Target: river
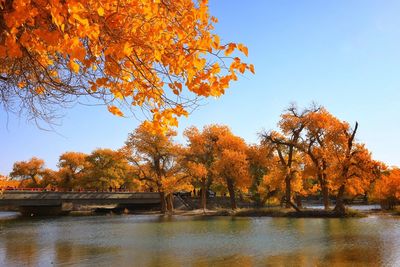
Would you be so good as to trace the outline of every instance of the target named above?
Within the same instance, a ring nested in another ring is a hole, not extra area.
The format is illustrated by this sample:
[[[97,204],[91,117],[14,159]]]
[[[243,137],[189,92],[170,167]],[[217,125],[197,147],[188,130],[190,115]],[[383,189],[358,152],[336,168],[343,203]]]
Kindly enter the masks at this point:
[[[184,266],[356,266],[400,266],[400,218],[372,216],[366,218],[334,219],[257,218],[211,217],[207,218],[178,216],[164,217],[153,215],[88,216],[76,217],[71,216],[52,218],[21,218],[12,213],[1,212],[0,217],[0,266]]]

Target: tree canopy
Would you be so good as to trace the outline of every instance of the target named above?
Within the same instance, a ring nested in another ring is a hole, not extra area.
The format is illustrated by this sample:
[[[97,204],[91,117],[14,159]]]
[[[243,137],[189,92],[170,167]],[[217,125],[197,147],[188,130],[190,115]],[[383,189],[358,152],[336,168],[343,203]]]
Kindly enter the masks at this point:
[[[195,105],[198,98],[212,96],[217,97],[223,95],[232,80],[237,80],[237,74],[249,70],[254,73],[253,65],[242,62],[236,50],[247,56],[249,50],[243,44],[229,43],[222,43],[219,36],[213,33],[216,18],[210,15],[207,0],[196,1],[192,0],[73,0],[67,1],[55,0],[0,0],[0,103],[6,110],[26,113],[30,118],[49,121],[57,114],[58,107],[74,103],[80,95],[94,97],[98,103],[105,103],[111,113],[121,117],[129,109],[135,116],[138,110],[143,110],[155,130],[165,130],[167,126],[177,126],[177,116],[186,116]]]

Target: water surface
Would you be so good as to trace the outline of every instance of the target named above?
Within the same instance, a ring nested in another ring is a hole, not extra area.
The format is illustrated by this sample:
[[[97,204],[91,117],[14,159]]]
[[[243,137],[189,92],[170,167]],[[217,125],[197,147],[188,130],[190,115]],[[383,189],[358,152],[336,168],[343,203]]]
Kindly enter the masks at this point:
[[[0,266],[183,266],[400,266],[400,219],[389,217],[373,217],[353,219],[241,218],[220,217],[208,218],[175,216],[165,217],[150,215],[67,217],[32,219],[13,218],[13,213],[2,213],[0,223]]]

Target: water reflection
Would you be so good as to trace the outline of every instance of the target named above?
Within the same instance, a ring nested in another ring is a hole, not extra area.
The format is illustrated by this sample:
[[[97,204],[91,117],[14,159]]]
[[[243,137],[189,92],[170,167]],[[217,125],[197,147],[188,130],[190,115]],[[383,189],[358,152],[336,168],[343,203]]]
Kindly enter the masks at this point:
[[[90,245],[75,244],[71,242],[66,242],[62,241],[60,242],[56,242],[54,249],[55,256],[54,261],[55,265],[70,264],[80,265],[85,264],[90,264],[91,260],[100,261],[104,261],[104,259],[111,258],[115,257],[115,254],[118,254],[119,247],[115,247]]]
[[[316,254],[309,251],[302,251],[290,253],[284,253],[267,257],[264,261],[264,266],[286,266],[290,267],[295,266],[375,266],[380,266],[384,265],[381,257],[375,253],[376,248],[349,248],[337,250],[333,249],[320,254]]]
[[[5,231],[4,236],[2,233],[2,241],[7,262],[15,264],[20,265],[26,264],[30,266],[36,266],[38,261],[39,255],[39,247],[37,241],[38,239],[35,233],[24,232],[20,233],[10,232]],[[8,266],[8,264],[2,266]]]
[[[27,220],[14,219],[0,222],[0,266],[7,266],[137,266],[297,266],[396,266],[399,262],[400,220],[390,218],[334,219],[240,218],[234,219],[227,217],[221,218],[138,216],[68,217],[47,219]]]

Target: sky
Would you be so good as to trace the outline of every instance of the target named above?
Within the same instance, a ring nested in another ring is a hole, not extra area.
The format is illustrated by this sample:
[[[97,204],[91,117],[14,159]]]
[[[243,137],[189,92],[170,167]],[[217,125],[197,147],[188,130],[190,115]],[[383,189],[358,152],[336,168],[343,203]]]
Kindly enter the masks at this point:
[[[383,161],[389,165],[400,165],[400,145],[400,63],[400,1],[352,0],[321,1],[301,0],[255,0],[251,1],[235,0],[210,0],[210,13],[220,19],[214,32],[220,35],[222,43],[231,42],[244,43],[249,49],[249,57],[245,60],[255,65],[256,75],[247,74],[232,85],[225,95],[218,99],[210,99],[190,116],[180,120],[178,142],[185,142],[182,133],[185,128],[192,125],[199,127],[214,123],[229,125],[234,134],[241,136],[250,144],[258,141],[258,133],[264,130],[275,129],[281,113],[290,103],[295,102],[302,108],[313,102],[325,106],[333,115],[352,124],[359,122],[358,140],[365,143],[372,152],[375,159]],[[44,159],[48,168],[55,168],[60,154],[67,151],[78,151],[88,153],[97,148],[121,148],[128,135],[140,122],[131,118],[121,118],[111,115],[104,106],[90,106],[77,105],[63,112],[64,116],[53,131],[45,131],[37,128],[35,124],[23,117],[19,118],[0,109],[0,174],[9,174],[15,161],[26,160],[34,156]]]

